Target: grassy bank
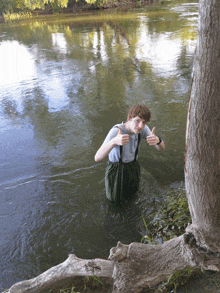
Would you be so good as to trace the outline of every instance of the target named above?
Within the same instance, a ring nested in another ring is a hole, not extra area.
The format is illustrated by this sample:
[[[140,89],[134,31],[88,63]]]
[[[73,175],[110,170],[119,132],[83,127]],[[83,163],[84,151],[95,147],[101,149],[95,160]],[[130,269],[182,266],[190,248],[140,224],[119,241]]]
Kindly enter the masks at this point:
[[[151,4],[155,2],[158,2],[160,0],[98,0],[94,3],[87,3],[84,1],[79,1],[70,7],[66,8],[54,9],[51,7],[47,7],[44,9],[36,9],[32,11],[26,11],[22,12],[22,11],[14,13],[3,13],[3,15],[0,15],[0,21],[5,22],[24,19],[30,19],[34,16],[41,15],[64,14],[70,14],[79,13],[85,11],[95,10],[100,9],[123,8],[132,7],[139,7]]]

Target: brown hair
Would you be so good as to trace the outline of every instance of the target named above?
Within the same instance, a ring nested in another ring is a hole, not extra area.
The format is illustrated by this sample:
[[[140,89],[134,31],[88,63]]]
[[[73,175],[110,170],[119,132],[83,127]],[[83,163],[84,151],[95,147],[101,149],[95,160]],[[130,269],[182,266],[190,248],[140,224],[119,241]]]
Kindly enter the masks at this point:
[[[134,105],[129,111],[127,117],[127,121],[137,116],[140,117],[140,118],[145,120],[145,122],[149,122],[151,117],[151,115],[150,111],[145,105],[141,104],[136,104],[138,105]]]

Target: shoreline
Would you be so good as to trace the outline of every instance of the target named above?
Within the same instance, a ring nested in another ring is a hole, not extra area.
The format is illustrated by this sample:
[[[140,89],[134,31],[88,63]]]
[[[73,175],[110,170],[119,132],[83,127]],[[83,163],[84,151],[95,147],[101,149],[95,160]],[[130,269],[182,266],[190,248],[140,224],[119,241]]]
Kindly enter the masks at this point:
[[[115,2],[117,1],[110,0],[105,4],[101,7],[96,6],[95,4],[90,4],[86,3],[84,4],[77,2],[74,6],[60,9],[60,12],[54,12],[48,9],[37,9],[29,12],[34,16],[48,16],[64,14],[65,15],[72,15],[77,14],[94,11],[108,10],[111,9],[124,9],[139,8],[147,6],[162,1],[160,0],[122,0],[119,2]],[[0,15],[0,23],[2,23],[6,22],[4,18],[4,14]]]

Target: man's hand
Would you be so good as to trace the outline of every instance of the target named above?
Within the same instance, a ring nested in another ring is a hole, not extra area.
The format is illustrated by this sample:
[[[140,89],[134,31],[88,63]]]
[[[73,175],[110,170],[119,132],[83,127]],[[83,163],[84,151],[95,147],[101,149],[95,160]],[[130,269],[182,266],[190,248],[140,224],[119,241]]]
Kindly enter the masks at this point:
[[[122,132],[122,128],[119,126],[118,125],[119,130],[117,136],[115,138],[115,144],[118,145],[126,145],[128,143],[129,139],[129,135],[127,134],[123,134]]]
[[[156,127],[153,127],[151,134],[152,135],[147,136],[147,141],[149,145],[157,145],[157,142],[158,144],[160,140],[159,139],[157,135],[156,137],[155,133]]]

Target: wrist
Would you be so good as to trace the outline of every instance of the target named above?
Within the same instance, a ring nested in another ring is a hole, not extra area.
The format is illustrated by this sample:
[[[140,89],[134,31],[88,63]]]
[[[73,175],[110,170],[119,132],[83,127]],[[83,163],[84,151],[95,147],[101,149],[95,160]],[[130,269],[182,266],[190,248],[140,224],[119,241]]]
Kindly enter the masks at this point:
[[[158,135],[159,143],[158,141],[157,145],[160,145],[162,141],[162,140]]]
[[[118,137],[114,137],[111,142],[111,144],[112,148],[113,148],[119,144],[117,138]]]

